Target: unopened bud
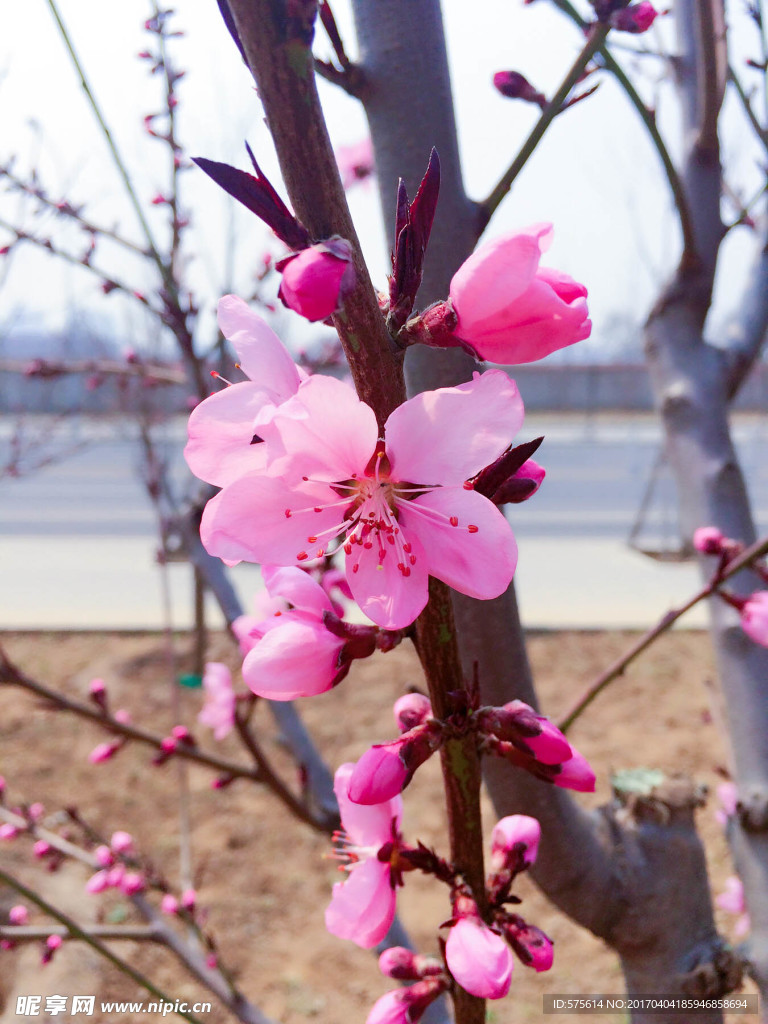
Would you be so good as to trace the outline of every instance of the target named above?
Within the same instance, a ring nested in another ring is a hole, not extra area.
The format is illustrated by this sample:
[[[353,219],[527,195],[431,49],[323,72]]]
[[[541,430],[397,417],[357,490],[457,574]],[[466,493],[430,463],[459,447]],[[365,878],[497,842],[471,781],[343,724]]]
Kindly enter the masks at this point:
[[[534,88],[528,80],[518,71],[498,71],[493,77],[493,83],[495,87],[503,96],[513,99],[518,99],[535,104],[543,109],[548,104],[545,96]]]

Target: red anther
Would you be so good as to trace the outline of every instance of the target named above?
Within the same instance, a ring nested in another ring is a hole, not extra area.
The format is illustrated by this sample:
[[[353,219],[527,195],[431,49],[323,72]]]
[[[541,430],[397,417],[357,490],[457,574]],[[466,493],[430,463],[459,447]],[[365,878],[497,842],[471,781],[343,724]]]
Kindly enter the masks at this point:
[[[324,556],[325,554],[325,549],[323,548],[318,548],[315,554],[315,558],[320,558]]]
[[[411,565],[415,565],[417,560],[415,555],[410,555],[409,557],[409,561]]]
[[[309,556],[308,556],[307,552],[303,551],[301,551],[296,556],[298,561],[300,561],[307,560]]]
[[[285,509],[284,512],[286,518],[290,518],[292,514],[291,510],[289,509]]]
[[[322,511],[322,508],[320,507],[314,507],[313,511],[316,513],[318,513]]]
[[[355,563],[357,564],[354,564],[352,569],[353,573],[357,573],[359,569],[359,564]]]
[[[472,490],[474,489],[474,485],[472,481],[465,481],[463,484],[463,488],[467,490]]]
[[[311,535],[307,537],[307,539],[308,543],[312,544],[316,543],[318,538],[314,535]]]
[[[449,520],[451,526],[456,527],[458,526],[458,518],[455,516],[451,516]]]
[[[469,524],[467,528],[468,532],[472,533],[476,533],[479,531],[479,527],[475,525],[471,524]]]
[[[412,545],[408,542],[404,542],[403,544],[403,548],[404,552],[409,553],[410,553],[412,549]]]
[[[350,542],[348,542],[343,545],[345,553],[348,555],[351,554],[352,548],[352,546]]]
[[[396,544],[395,543],[394,536],[391,534],[387,534],[386,538],[388,542],[392,545]]]

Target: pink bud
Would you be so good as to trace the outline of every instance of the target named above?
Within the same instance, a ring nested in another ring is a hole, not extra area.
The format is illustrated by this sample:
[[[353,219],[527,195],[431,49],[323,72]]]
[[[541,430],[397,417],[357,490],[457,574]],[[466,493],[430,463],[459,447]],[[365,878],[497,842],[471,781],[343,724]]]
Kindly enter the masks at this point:
[[[0,950],[8,951],[14,949],[14,943],[10,940],[4,939],[0,939]],[[0,254],[2,254],[2,250],[0,250]]]
[[[408,731],[392,742],[373,746],[359,759],[350,777],[348,795],[352,803],[370,805],[382,803],[398,795],[410,781],[417,768],[428,759],[441,744],[442,736],[440,726],[423,724]]]
[[[402,733],[422,724],[432,715],[431,704],[428,697],[418,692],[404,694],[394,703],[393,710],[396,723]]]
[[[514,868],[518,861],[519,852],[521,852],[524,865],[530,865],[536,860],[541,830],[539,823],[536,819],[525,815],[511,815],[500,819],[494,827],[491,838],[491,855],[490,866],[493,871],[498,872],[510,867]]]
[[[47,856],[51,852],[52,848],[49,843],[44,840],[37,840],[33,846],[33,853],[36,858],[41,859]]]
[[[93,764],[102,763],[110,759],[115,753],[119,746],[114,743],[106,742],[97,745],[88,756],[89,762]]]
[[[114,717],[115,721],[123,725],[129,725],[131,722],[131,716],[129,711],[125,709],[119,709],[115,712]]]
[[[102,678],[93,678],[89,684],[89,694],[93,697],[101,697],[105,692],[106,687]]]
[[[312,322],[325,320],[338,311],[343,303],[343,294],[354,285],[355,273],[351,260],[352,252],[348,242],[338,237],[308,248],[279,262],[276,266],[282,273],[282,279],[278,294],[283,303]]]
[[[553,776],[552,780],[554,784],[560,787],[580,792],[594,792],[596,780],[595,775],[586,759],[574,749],[572,758],[560,765],[561,770]]]
[[[619,31],[624,31],[635,34],[643,33],[650,28],[658,14],[649,0],[641,0],[643,1],[613,12],[610,18],[610,23],[613,28]]]
[[[387,949],[380,955],[378,963],[381,973],[389,977],[401,980],[415,980],[421,976],[415,967],[415,954],[410,950],[404,947],[392,947]]]
[[[62,936],[55,934],[47,936],[46,943],[47,948],[52,952],[58,950],[63,944]]]
[[[127,853],[132,849],[133,843],[133,839],[131,835],[124,831],[115,831],[111,838],[110,845],[113,852],[117,854]]]
[[[172,735],[178,742],[193,743],[194,741],[192,735],[185,725],[177,725],[172,728]]]
[[[529,924],[517,915],[511,915],[511,920],[504,928],[504,935],[523,964],[540,972],[549,970],[553,963],[553,943],[543,931],[535,926]]]
[[[214,970],[218,968],[218,963],[217,956],[213,953],[209,953],[206,957],[206,965],[209,969]]]
[[[31,804],[28,810],[29,817],[33,822],[37,822],[44,816],[45,810],[44,806],[41,802],[36,802]]]
[[[453,333],[456,339],[473,349],[480,358],[496,362],[517,364],[541,359],[552,352],[587,338],[591,331],[586,302],[587,289],[559,271],[539,267],[539,255],[549,247],[552,237],[552,226],[538,224],[516,234],[507,234],[484,244],[462,264],[450,283],[450,302],[458,320]]]
[[[543,108],[546,104],[546,97],[535,89],[523,75],[516,71],[510,70],[495,73],[493,77],[494,87],[505,97],[533,103]]]
[[[101,870],[92,875],[85,885],[86,892],[93,894],[101,893],[110,887],[109,878],[109,874],[106,870]]]
[[[694,531],[693,540],[694,549],[702,553],[712,555],[716,555],[721,552],[723,543],[725,538],[721,531],[715,527],[701,527]]]
[[[0,824],[0,840],[11,840],[18,836],[20,830],[15,825],[8,823]]]
[[[109,867],[113,864],[114,860],[111,850],[105,845],[99,845],[94,851],[94,857],[98,865],[103,868]]]
[[[500,739],[511,742],[532,754],[541,764],[552,765],[560,764],[573,756],[573,749],[561,731],[544,716],[538,714],[528,705],[522,701],[516,700],[497,708],[482,708],[478,714],[478,723],[482,731],[491,733]]]
[[[126,868],[122,864],[118,864],[107,871],[107,887],[118,888],[122,885],[123,879],[126,873]]]
[[[745,912],[746,907],[744,898],[743,885],[740,879],[736,876],[729,876],[725,881],[725,891],[715,897],[715,904],[721,909],[729,913],[736,914],[741,914]]]
[[[172,736],[167,736],[162,739],[160,743],[160,748],[163,753],[170,755],[175,751],[177,744],[176,739]]]
[[[0,795],[4,795],[6,788],[6,781],[4,777],[0,775]]]
[[[126,872],[121,880],[120,885],[121,890],[128,896],[137,894],[145,889],[145,881],[143,876],[137,872]]]
[[[469,993],[479,998],[494,999],[503,998],[509,992],[513,968],[512,954],[504,939],[488,928],[479,916],[475,907],[474,913],[459,917],[449,933],[445,950],[446,962],[457,983]],[[473,901],[462,898],[456,903],[471,903],[474,907]]]
[[[725,828],[729,819],[736,814],[738,806],[738,791],[736,785],[732,782],[726,782],[719,785],[716,790],[716,793],[721,806],[715,813],[716,819],[721,827]]]
[[[195,889],[190,888],[184,890],[181,895],[181,906],[186,910],[190,912],[194,911],[197,899],[197,894]]]
[[[11,924],[19,926],[27,924],[29,919],[28,909],[23,905],[14,905],[8,912],[8,918]]]
[[[170,915],[178,913],[179,907],[178,901],[170,892],[163,895],[161,902],[161,909],[163,913]]]
[[[745,633],[756,643],[768,647],[768,591],[759,591],[752,594],[746,601],[741,609],[741,626]]]

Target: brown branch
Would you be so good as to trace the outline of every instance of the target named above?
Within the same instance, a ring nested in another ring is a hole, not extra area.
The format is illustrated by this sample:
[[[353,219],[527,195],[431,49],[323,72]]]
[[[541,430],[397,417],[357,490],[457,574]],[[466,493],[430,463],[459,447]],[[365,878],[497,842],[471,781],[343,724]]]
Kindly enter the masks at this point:
[[[67,375],[84,374],[95,374],[125,378],[139,378],[166,385],[184,385],[187,381],[186,375],[181,371],[162,363],[140,361],[132,362],[103,359],[73,360],[69,361],[44,359],[36,360],[0,360],[0,372],[16,373],[32,378],[54,378]]]
[[[702,600],[715,594],[728,579],[753,563],[768,552],[768,538],[764,538],[751,546],[681,606],[666,613],[656,625],[645,633],[641,638],[599,676],[595,679],[558,724],[559,728],[565,732],[593,701],[609,684],[622,675],[627,667],[662,634],[671,628],[678,619]]]

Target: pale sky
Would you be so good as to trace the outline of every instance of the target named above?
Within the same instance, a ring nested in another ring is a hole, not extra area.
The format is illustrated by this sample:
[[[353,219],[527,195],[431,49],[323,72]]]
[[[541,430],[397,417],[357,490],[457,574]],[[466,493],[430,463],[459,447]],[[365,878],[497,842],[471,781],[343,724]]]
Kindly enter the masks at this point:
[[[668,189],[640,122],[617,87],[606,76],[598,94],[557,120],[489,229],[491,235],[541,220],[555,223],[555,241],[545,261],[588,285],[598,351],[601,325],[618,312],[641,321],[679,250],[679,237]],[[124,226],[125,233],[138,240],[134,219],[57,32],[46,0],[28,0],[23,4],[5,4],[0,17],[0,163],[15,155],[19,172],[35,166],[51,194],[85,204],[93,220]],[[582,44],[576,28],[544,0],[526,7],[521,0],[486,0],[481,4],[443,0],[466,181],[470,195],[480,199],[490,188],[536,120],[537,108],[500,98],[491,85],[492,72],[509,67],[523,72],[545,93],[553,92]],[[247,137],[264,169],[279,183],[273,152],[251,80],[220,19],[215,0],[177,0],[175,24],[188,34],[174,43],[175,58],[188,73],[179,86],[181,136],[190,153],[247,167],[243,141]],[[141,28],[150,6],[141,0],[107,4],[100,0],[60,0],[61,13],[140,193],[147,200],[163,188],[166,150],[142,131],[142,116],[159,108],[160,86],[135,56],[149,40]],[[192,279],[205,303],[209,326],[212,307],[232,268],[234,289],[244,290],[267,237],[250,213],[232,213],[231,202],[196,169],[183,176],[184,202],[190,207],[195,227],[189,246]],[[29,316],[56,327],[81,307],[115,321],[114,326],[125,338],[147,329],[130,304],[102,298],[95,278],[76,267],[64,267],[27,248],[18,253],[7,275],[0,270],[0,329]],[[357,189],[349,198],[377,284],[384,287],[388,258],[374,189]],[[323,82],[322,92],[332,138],[338,145],[357,141],[367,131],[359,104]],[[755,240],[741,228],[730,235],[725,252],[734,269],[723,273],[716,319],[725,315]],[[728,118],[723,151],[738,160],[747,193],[756,185],[755,154],[739,114]],[[661,61],[646,58],[644,95],[661,97],[660,120],[675,142],[676,111],[663,83]],[[347,0],[335,0],[333,7],[351,53],[355,48]],[[108,260],[105,246],[103,262],[142,286],[142,268]],[[20,199],[0,193],[0,218],[18,220]],[[646,38],[652,46],[671,45],[671,18]],[[750,31],[738,24],[738,43],[747,53]],[[237,246],[228,260],[226,254],[234,222]],[[151,210],[159,235],[162,231],[162,213]],[[321,29],[316,52],[329,51]]]

